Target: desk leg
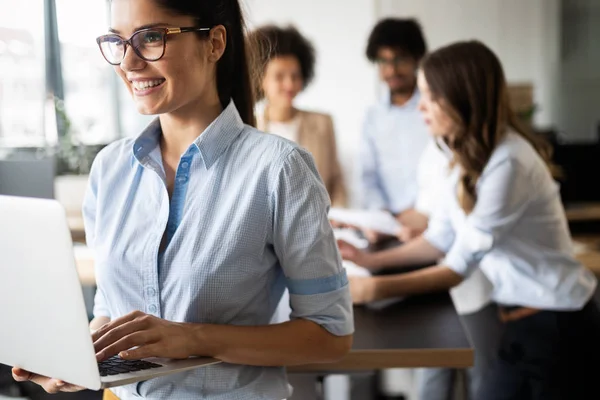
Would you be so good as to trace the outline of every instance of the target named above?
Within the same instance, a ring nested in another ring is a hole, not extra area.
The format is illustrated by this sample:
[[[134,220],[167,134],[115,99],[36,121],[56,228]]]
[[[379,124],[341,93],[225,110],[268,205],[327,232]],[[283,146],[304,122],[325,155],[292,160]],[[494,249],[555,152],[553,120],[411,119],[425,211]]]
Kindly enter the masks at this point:
[[[288,379],[293,388],[293,394],[288,400],[350,400],[350,377],[346,375],[328,375],[310,374],[294,373],[288,375]]]
[[[331,374],[333,375],[328,375],[324,378],[322,386],[322,400],[351,400],[351,375]]]
[[[325,377],[321,375],[318,375],[316,379],[316,385],[315,389],[316,393],[316,399],[319,400],[325,400]]]
[[[287,400],[323,400],[322,381],[323,377],[317,374],[303,373],[292,373],[288,375],[288,380],[293,389],[293,395]]]

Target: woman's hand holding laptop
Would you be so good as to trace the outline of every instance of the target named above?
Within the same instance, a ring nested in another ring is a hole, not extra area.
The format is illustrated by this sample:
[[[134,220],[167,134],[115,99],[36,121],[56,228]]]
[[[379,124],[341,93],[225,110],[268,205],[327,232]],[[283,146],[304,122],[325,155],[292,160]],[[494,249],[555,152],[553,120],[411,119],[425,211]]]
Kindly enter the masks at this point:
[[[86,389],[83,387],[69,384],[61,380],[47,377],[29,372],[19,368],[12,368],[12,374],[14,379],[19,382],[30,381],[39,385],[47,392],[52,394],[62,392],[76,392]]]

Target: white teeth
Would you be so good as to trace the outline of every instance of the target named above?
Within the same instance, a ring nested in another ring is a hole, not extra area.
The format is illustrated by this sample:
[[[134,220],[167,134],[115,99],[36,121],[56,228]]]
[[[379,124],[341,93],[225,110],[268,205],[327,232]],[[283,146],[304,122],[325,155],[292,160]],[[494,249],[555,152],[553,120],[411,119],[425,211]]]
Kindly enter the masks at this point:
[[[164,80],[160,79],[156,80],[140,81],[133,81],[132,83],[133,87],[137,90],[144,90],[150,87],[153,87],[161,84]]]

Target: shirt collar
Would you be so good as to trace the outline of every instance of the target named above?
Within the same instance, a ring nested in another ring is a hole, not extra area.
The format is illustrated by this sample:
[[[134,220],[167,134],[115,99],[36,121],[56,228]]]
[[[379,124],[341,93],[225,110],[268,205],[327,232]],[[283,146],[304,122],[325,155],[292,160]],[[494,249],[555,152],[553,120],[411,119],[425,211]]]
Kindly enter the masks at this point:
[[[229,104],[223,111],[206,129],[194,142],[201,154],[207,169],[210,168],[219,157],[237,137],[243,130],[245,126],[232,99]]]
[[[244,128],[244,124],[232,99],[227,107],[221,113],[198,137],[192,144],[200,153],[207,169],[209,169],[225,150],[242,131]],[[160,136],[162,132],[159,118],[155,118],[148,126],[138,137],[134,142],[133,147],[132,167],[136,160],[144,165],[144,160],[159,144]],[[196,149],[188,149],[188,152],[193,151]]]
[[[392,104],[391,99],[391,94],[389,90],[390,89],[386,90],[384,95],[382,98],[382,104],[383,104],[390,108],[394,107],[403,110],[410,110],[417,109],[420,98],[420,92],[416,86],[412,95],[408,101],[404,105],[400,106]]]

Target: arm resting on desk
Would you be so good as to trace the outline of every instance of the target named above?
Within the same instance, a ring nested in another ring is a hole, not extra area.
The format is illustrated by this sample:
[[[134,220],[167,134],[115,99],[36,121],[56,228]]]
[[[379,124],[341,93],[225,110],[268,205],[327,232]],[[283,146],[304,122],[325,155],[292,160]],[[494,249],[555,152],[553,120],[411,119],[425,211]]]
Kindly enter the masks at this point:
[[[464,278],[449,268],[444,266],[434,266],[420,270],[403,274],[375,277],[361,278],[351,277],[350,282],[352,296],[354,304],[361,304],[390,298],[403,297],[408,295],[421,294],[445,290],[449,289],[460,284]]]
[[[386,250],[376,252],[369,254],[369,269],[375,269],[394,268],[418,265],[423,265],[435,262],[444,256],[444,253],[432,245],[422,237],[419,237],[403,245]]]

